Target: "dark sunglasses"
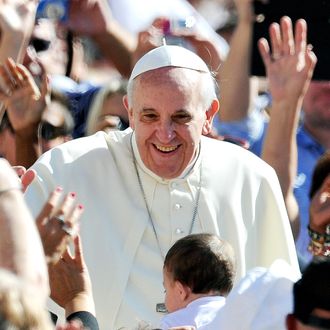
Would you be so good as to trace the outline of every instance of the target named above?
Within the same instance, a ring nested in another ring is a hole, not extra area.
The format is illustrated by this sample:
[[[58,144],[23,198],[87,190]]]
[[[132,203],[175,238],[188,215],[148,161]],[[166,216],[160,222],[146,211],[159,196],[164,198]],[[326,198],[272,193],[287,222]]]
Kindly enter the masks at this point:
[[[43,139],[48,141],[56,138],[61,136],[65,136],[70,135],[70,133],[66,128],[62,127],[56,127],[47,122],[42,122],[41,125],[40,134]]]
[[[32,37],[30,41],[30,45],[33,46],[33,47],[37,53],[43,51],[47,51],[45,50],[49,49],[51,42],[47,40],[42,39],[34,37]]]

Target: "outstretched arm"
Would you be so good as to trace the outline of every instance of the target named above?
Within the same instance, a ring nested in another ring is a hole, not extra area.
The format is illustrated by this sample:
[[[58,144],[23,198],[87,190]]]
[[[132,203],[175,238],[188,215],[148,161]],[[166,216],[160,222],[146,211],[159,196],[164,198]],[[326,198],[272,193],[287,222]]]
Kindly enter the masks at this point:
[[[0,63],[3,63],[8,57],[12,57],[16,61],[21,62],[34,25],[35,13],[38,0],[27,0],[23,1],[19,0],[2,0],[0,8]]]
[[[69,21],[64,25],[76,35],[90,37],[98,46],[106,58],[113,63],[119,72],[125,77],[129,77],[131,70],[131,55],[135,47],[136,41],[134,37],[130,34],[113,18],[109,4],[106,0],[70,0]]]
[[[266,39],[261,39],[258,45],[266,70],[269,83],[269,88],[273,99],[269,125],[265,139],[262,154],[262,158],[274,168],[278,176],[286,205],[294,236],[297,237],[299,230],[299,212],[297,203],[293,193],[293,185],[297,170],[297,154],[296,133],[303,99],[309,85],[317,59],[315,55],[307,44],[307,25],[305,21],[301,19],[296,22],[294,35],[293,32],[292,23],[290,17],[282,17],[280,24],[274,23],[269,28],[271,49]]]
[[[257,95],[257,88],[251,89],[250,82],[250,63],[254,16],[253,9],[253,0],[235,0],[238,17],[238,24],[234,32],[230,42],[230,49],[226,59],[220,69],[217,78],[220,83],[221,107],[221,111],[219,112],[220,120],[225,122],[232,121],[238,121],[246,117],[249,112],[254,100]]]

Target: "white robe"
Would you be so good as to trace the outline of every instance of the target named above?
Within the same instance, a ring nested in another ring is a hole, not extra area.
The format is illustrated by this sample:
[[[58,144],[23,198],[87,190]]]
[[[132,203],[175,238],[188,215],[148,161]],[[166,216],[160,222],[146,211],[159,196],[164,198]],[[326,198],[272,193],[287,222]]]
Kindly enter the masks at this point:
[[[26,191],[26,199],[34,214],[38,213],[49,194],[56,186],[61,185],[65,192],[76,191],[79,202],[84,205],[85,211],[81,221],[81,232],[85,256],[92,280],[97,314],[101,329],[133,328],[139,321],[143,320],[155,326],[163,315],[155,311],[156,304],[163,302],[162,271],[163,262],[148,215],[145,203],[134,167],[130,141],[131,129],[121,132],[111,132],[108,137],[103,131],[89,137],[71,141],[53,149],[42,156],[33,166],[39,176]],[[192,169],[184,178],[164,180],[147,170],[138,155],[136,155],[139,169],[147,200],[158,236],[163,255],[176,240],[188,234],[195,205],[200,176],[200,164],[202,168],[202,184],[197,217],[192,232],[207,232],[216,234],[233,244],[238,264],[237,279],[245,275],[246,271],[256,266],[268,267],[276,258],[283,258],[299,272],[294,244],[286,211],[279,184],[274,170],[255,155],[233,144],[202,137],[200,155]]]

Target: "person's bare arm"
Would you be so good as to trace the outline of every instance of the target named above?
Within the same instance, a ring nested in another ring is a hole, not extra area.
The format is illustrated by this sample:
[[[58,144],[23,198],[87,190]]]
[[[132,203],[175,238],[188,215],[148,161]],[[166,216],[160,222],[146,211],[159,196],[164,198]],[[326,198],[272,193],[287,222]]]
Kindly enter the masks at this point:
[[[125,77],[129,77],[131,70],[131,54],[135,48],[136,42],[135,38],[127,31],[113,18],[109,4],[106,0],[70,0],[69,21],[64,25],[76,35],[90,37],[98,46],[105,57],[114,64],[118,71]]]
[[[257,95],[257,89],[251,89],[250,82],[250,63],[254,16],[253,9],[252,0],[235,0],[238,16],[238,24],[234,32],[230,42],[230,49],[226,59],[220,68],[217,78],[220,84],[221,106],[221,111],[219,112],[220,120],[225,122],[242,120],[247,116],[250,111],[254,99]]]
[[[9,57],[13,58],[16,61],[21,62],[34,25],[35,13],[37,5],[37,0],[2,0],[0,8],[0,63],[3,63]]]
[[[273,99],[269,124],[264,142],[262,154],[262,158],[275,169],[279,180],[286,205],[294,236],[297,237],[299,230],[299,212],[297,203],[293,193],[293,187],[297,169],[297,152],[296,135],[302,102],[310,82],[317,59],[315,55],[306,44],[307,32],[307,26],[305,20],[298,20],[295,29],[295,35],[293,35],[292,23],[289,17],[282,17],[280,25],[274,22],[270,27],[270,40],[272,52],[266,39],[259,40],[259,50],[266,68],[270,91]]]

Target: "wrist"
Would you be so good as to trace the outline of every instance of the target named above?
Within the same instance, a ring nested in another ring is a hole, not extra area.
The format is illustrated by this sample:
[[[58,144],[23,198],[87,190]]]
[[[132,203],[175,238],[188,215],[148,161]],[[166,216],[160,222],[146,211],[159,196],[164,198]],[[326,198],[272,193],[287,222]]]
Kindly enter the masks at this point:
[[[92,294],[86,293],[79,293],[72,299],[67,303],[66,303],[64,307],[65,309],[65,313],[66,317],[76,312],[83,311],[87,311],[89,312],[95,316],[95,307],[93,298]]]
[[[38,141],[38,136],[39,122],[35,122],[37,123],[32,123],[27,126],[20,128],[22,127],[15,129],[14,127],[15,133],[15,137],[19,139],[26,140],[30,140],[28,141],[34,140]]]

